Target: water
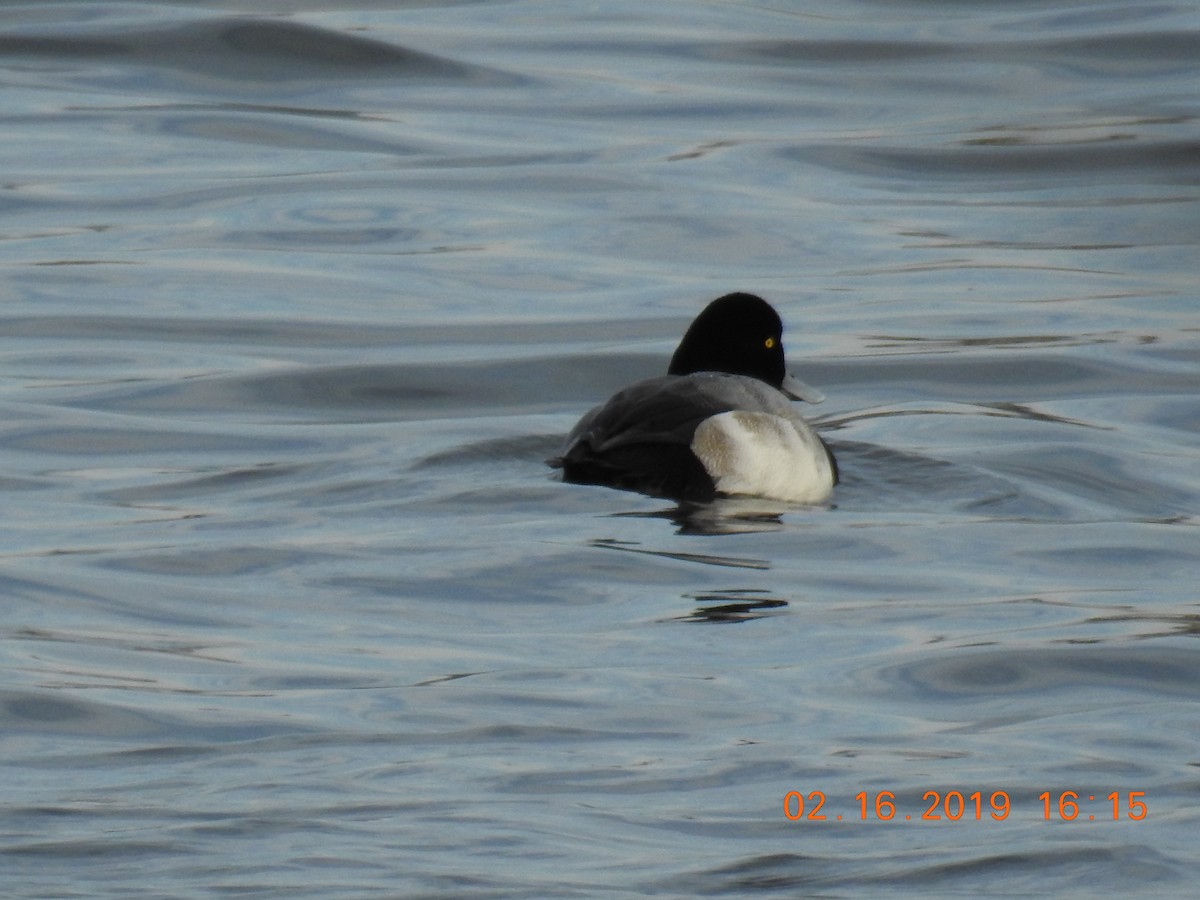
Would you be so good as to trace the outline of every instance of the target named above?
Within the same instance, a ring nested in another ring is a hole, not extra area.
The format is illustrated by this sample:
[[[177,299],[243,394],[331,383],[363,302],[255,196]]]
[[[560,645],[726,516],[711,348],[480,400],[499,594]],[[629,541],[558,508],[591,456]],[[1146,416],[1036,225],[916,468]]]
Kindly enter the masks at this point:
[[[387,3],[276,3],[271,15],[245,16],[240,4],[30,3],[1,10],[0,364],[3,640],[0,644],[0,867],[8,896],[875,896],[1188,895],[1199,859],[1197,573],[1200,149],[1194,94],[1200,11],[1193,3]],[[578,415],[627,381],[660,371],[691,316],[710,298],[735,288],[763,293],[782,310],[793,369],[829,397],[813,418],[837,450],[844,478],[828,508],[729,502],[694,511],[627,493],[559,484],[544,463]]]

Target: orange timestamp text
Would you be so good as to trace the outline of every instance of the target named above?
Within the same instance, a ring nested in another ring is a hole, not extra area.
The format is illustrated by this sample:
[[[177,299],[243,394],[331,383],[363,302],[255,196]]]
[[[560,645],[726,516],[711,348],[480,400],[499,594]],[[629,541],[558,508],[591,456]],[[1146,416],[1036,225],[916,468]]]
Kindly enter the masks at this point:
[[[1008,818],[1013,807],[1008,791],[998,790],[990,792],[951,790],[947,791],[927,790],[922,794],[921,802],[905,812],[892,791],[858,792],[853,798],[855,804],[846,815],[826,808],[827,798],[823,791],[816,790],[806,793],[794,790],[783,795],[784,817],[790,821],[841,821],[847,819],[865,821],[1002,821]],[[1057,792],[1045,791],[1037,795],[1042,818],[1047,821],[1145,820],[1149,813],[1144,791],[1113,791],[1107,794],[1083,793],[1072,789]]]

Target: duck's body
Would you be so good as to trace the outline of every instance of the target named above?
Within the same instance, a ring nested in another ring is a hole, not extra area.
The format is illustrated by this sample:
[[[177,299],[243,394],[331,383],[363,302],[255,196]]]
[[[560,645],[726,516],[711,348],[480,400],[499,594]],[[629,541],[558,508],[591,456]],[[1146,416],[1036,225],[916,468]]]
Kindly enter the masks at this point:
[[[766,302],[750,294],[731,294],[714,301],[690,327],[673,358],[667,375],[636,382],[585,415],[569,434],[559,460],[566,481],[606,485],[679,500],[708,501],[719,495],[750,495],[797,503],[819,503],[827,498],[838,479],[836,461],[826,445],[797,412],[788,397],[820,397],[785,373],[779,317]]]

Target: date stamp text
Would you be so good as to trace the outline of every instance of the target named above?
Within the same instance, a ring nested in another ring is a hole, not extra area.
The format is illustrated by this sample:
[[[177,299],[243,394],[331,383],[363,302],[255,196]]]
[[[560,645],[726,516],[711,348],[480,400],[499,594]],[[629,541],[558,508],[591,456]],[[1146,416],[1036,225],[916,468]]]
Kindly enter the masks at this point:
[[[898,801],[893,791],[858,792],[842,810],[834,810],[823,791],[815,790],[807,792],[792,790],[783,795],[784,818],[794,822],[853,821],[1005,821],[1014,810],[1014,805],[1008,792],[1001,790],[992,791],[926,790],[918,803]],[[1044,791],[1037,796],[1037,804],[1031,805],[1032,814],[1039,813],[1044,821],[1140,821],[1146,819],[1149,813],[1144,791],[1116,791],[1101,794],[1065,790],[1056,792]]]

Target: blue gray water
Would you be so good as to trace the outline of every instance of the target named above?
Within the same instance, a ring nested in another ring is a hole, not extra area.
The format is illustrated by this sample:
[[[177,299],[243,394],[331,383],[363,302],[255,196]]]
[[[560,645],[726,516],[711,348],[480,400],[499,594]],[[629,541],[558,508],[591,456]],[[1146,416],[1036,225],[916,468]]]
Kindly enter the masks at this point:
[[[1200,855],[1200,540],[1200,264],[1199,7],[1193,2],[553,2],[424,3],[287,0],[248,16],[242,3],[33,2],[0,8],[0,672],[0,874],[8,897],[1092,896],[1190,896]],[[661,370],[688,320],[708,299],[733,289],[760,292],[782,311],[793,370],[828,396],[811,416],[838,453],[844,477],[829,506],[813,509],[730,502],[688,511],[630,493],[559,484],[544,463],[578,415],[626,382]]]

